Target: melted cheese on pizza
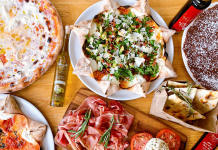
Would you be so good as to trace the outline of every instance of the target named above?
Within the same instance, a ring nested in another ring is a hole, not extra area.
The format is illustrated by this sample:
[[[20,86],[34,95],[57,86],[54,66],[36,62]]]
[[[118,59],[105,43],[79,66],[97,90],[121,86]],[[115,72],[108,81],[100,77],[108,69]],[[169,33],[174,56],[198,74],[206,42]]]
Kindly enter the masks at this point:
[[[162,37],[162,32],[159,28],[157,24],[153,21],[151,17],[143,15],[134,9],[128,9],[121,7],[116,10],[104,12],[95,17],[93,22],[89,33],[86,37],[87,39],[85,43],[84,50],[85,55],[89,59],[91,63],[91,67],[94,73],[94,77],[98,80],[110,81],[113,84],[118,85],[122,88],[127,88],[132,86],[138,83],[140,84],[147,81],[148,82],[154,80],[158,75],[160,70],[163,63],[163,55],[164,43]]]
[[[7,83],[12,83],[12,86],[22,81],[31,81],[32,78],[36,69],[41,67],[45,67],[47,59],[52,50],[56,48],[56,44],[57,40],[55,36],[55,24],[51,14],[50,15],[49,10],[45,11],[47,6],[45,6],[43,1],[31,0],[1,0],[0,3],[0,80],[0,84],[3,85]]]

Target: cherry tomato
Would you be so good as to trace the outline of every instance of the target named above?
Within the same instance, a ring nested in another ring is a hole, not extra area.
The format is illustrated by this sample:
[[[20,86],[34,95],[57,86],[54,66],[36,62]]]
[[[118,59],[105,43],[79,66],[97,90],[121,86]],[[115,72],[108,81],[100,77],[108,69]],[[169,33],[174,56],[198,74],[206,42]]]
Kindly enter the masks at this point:
[[[177,134],[172,131],[168,129],[163,129],[157,134],[156,138],[159,138],[166,142],[170,150],[179,150],[180,144],[180,138]]]
[[[151,134],[147,133],[141,133],[134,135],[131,139],[131,150],[144,150],[146,145],[149,140],[153,138],[153,136]]]

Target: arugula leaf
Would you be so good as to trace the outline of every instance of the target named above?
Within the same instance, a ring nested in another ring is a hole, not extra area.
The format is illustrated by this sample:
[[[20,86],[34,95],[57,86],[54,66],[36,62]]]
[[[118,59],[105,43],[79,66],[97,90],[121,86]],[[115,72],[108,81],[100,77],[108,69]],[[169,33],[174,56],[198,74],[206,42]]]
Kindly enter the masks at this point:
[[[87,39],[89,35],[85,35],[86,40]]]
[[[155,41],[156,40],[150,40],[150,44],[153,45],[154,45]]]
[[[108,31],[107,35],[108,33],[108,35],[112,35],[112,31]]]
[[[151,18],[146,16],[146,17],[143,18],[143,21],[150,21],[151,19]]]
[[[130,81],[134,79],[134,76],[130,70],[122,68],[118,69],[116,72],[115,70],[114,76],[115,76],[117,80],[121,78],[129,77]]]

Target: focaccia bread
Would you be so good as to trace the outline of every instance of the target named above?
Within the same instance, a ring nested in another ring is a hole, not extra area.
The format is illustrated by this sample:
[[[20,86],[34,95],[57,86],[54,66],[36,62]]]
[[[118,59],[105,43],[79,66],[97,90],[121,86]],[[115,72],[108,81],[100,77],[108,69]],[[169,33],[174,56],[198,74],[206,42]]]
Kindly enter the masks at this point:
[[[49,0],[1,0],[0,3],[0,93],[10,93],[15,91],[20,90],[26,87],[32,83],[43,74],[47,71],[54,62],[61,49],[63,41],[63,28],[61,20],[56,10]]]
[[[206,90],[202,89],[198,89],[195,97],[193,103],[194,109],[201,113],[202,114],[204,114],[210,111],[216,107],[218,102],[218,92],[216,91]]]
[[[0,143],[1,149],[7,150],[11,150],[18,149],[25,150],[29,149],[34,150],[40,150],[40,146],[44,137],[47,128],[46,125],[36,121],[32,120],[24,115],[20,110],[17,104],[14,99],[10,94],[6,98],[0,101],[0,132],[1,130]]]
[[[163,110],[167,113],[175,117],[184,121],[187,121],[199,119],[206,119],[205,117],[195,110],[194,111],[192,115],[189,114],[190,108],[190,106],[184,101],[174,94],[169,96],[168,97],[167,99]]]
[[[76,33],[79,38],[82,50],[81,56],[74,69],[73,73],[79,75],[90,76],[96,79],[105,95],[108,96],[117,92],[121,89],[126,89],[145,97],[150,85],[155,79],[162,78],[176,77],[176,74],[173,69],[171,64],[167,59],[165,55],[165,44],[175,32],[175,31],[157,25],[151,16],[148,0],[138,0],[134,6],[121,6],[117,3],[111,0],[104,0],[104,3],[100,13],[95,16],[93,20],[85,20],[76,25],[71,26],[73,31]]]
[[[209,112],[214,109],[217,105],[218,101],[218,92],[204,89],[201,89],[201,86],[186,82],[186,83],[171,81],[167,81],[167,82],[166,86],[161,87],[165,89],[168,96],[164,106],[163,111],[175,117],[184,121],[196,120],[199,119],[206,119],[203,115]]]

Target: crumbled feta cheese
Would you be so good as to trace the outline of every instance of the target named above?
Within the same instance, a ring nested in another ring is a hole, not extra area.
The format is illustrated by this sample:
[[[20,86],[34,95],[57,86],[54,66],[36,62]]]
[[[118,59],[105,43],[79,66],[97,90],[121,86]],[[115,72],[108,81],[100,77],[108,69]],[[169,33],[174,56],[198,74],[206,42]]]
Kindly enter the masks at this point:
[[[116,24],[120,24],[122,21],[118,19],[115,18],[114,20]]]
[[[135,54],[134,53],[130,53],[129,57],[132,58],[136,57],[135,56]]]
[[[92,51],[94,55],[97,55],[99,51],[97,50],[99,49],[91,49],[91,53]]]
[[[110,74],[114,74],[115,71],[119,69],[118,68],[117,66],[113,68],[112,66],[110,69]]]
[[[102,80],[105,81],[109,81],[112,83],[110,84],[118,85],[121,83],[115,78],[117,77],[113,76],[108,75],[110,76],[106,75],[104,76],[103,76]]]
[[[104,58],[110,58],[112,55],[111,54],[106,52],[104,55]]]
[[[119,32],[121,36],[126,36],[124,35],[128,32],[123,29],[122,28]]]
[[[135,66],[138,67],[146,60],[144,58],[136,57],[135,58]]]
[[[123,60],[125,56],[126,55],[120,55],[120,58]]]
[[[115,62],[119,64],[121,62],[121,58],[119,56],[115,56]]]
[[[95,32],[94,35],[95,38],[99,39],[101,34],[99,32]]]
[[[104,51],[104,49],[102,45],[103,44],[99,44],[98,50],[99,52],[100,53]]]
[[[141,28],[140,32],[141,31],[142,32],[146,31],[146,28]]]

